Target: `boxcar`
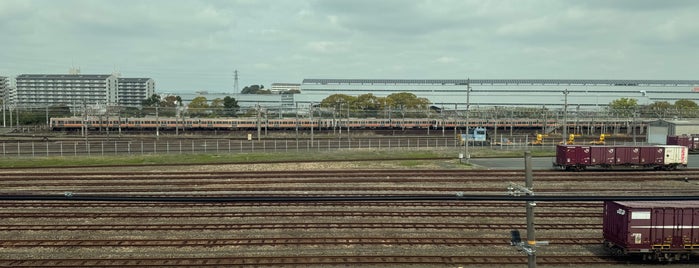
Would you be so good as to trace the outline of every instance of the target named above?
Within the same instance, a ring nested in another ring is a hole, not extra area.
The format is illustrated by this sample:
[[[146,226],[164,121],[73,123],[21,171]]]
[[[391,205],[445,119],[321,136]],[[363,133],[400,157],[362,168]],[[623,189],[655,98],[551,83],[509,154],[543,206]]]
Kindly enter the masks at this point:
[[[694,254],[699,253],[699,201],[630,201],[626,202],[606,201],[604,205],[603,226],[604,246],[614,255],[632,255],[641,256],[643,260],[648,260],[668,262],[683,260],[687,260]]]
[[[556,151],[556,158],[553,167],[567,170],[583,170],[591,167],[608,169],[616,167],[629,168],[647,168],[671,170],[687,166],[687,147],[676,145],[632,146],[601,146],[579,145],[558,145]]]
[[[699,148],[699,136],[695,134],[693,135],[689,135],[671,136],[667,136],[666,140],[666,144],[669,145],[679,145],[688,147],[689,151],[694,152],[696,152]]]

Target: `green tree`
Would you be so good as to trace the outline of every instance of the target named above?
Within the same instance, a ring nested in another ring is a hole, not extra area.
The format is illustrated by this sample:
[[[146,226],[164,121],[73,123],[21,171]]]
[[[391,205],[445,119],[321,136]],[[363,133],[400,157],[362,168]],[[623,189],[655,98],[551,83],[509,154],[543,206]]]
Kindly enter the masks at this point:
[[[332,108],[336,112],[345,111],[347,110],[341,109],[341,105],[347,107],[346,105],[350,105],[350,106],[356,102],[356,97],[351,96],[343,94],[334,94],[327,97],[321,101],[320,106],[326,108]]]
[[[236,99],[229,96],[225,96],[223,100],[223,105],[225,110],[224,115],[234,117],[238,111],[240,107]]]
[[[611,102],[609,105],[610,112],[616,113],[618,116],[627,117],[631,117],[638,107],[637,100],[632,98],[621,98]]]
[[[141,102],[142,106],[147,107],[154,107],[161,102],[161,96],[157,94],[154,94],[152,95]]]
[[[160,107],[171,107],[182,106],[182,100],[180,96],[171,95],[164,98],[164,99],[160,101]]]
[[[679,99],[681,100],[677,100],[674,105],[678,110],[693,111],[699,109],[699,107],[696,102],[686,99]]]
[[[207,111],[205,111],[209,108],[208,101],[205,96],[198,96],[193,99],[187,106],[190,111],[190,114],[197,116],[205,115]]]
[[[364,113],[362,116],[369,116],[373,117],[377,116],[378,112],[381,108],[380,99],[369,92],[368,94],[364,94],[357,97],[354,106],[359,109]]]
[[[403,116],[424,117],[428,107],[430,103],[428,99],[424,98],[418,98],[415,94],[406,92],[400,93],[394,93],[386,97],[387,99],[392,100],[388,103],[392,103],[393,109],[397,109]]]
[[[664,117],[673,109],[673,105],[666,101],[657,101],[653,103],[644,107],[643,110],[644,116],[655,117],[661,118]]]
[[[223,103],[223,99],[219,98],[215,98],[217,99],[212,100],[210,105],[209,106],[211,112],[210,116],[213,117],[215,117],[220,116],[223,112],[224,107]]]
[[[400,107],[407,109],[426,109],[430,103],[426,98],[418,98],[415,94],[406,92],[399,93],[393,93],[385,98],[391,99],[395,106]]]
[[[247,86],[242,89],[241,94],[271,94],[271,91],[267,90],[265,90],[263,85],[250,85],[252,86]]]

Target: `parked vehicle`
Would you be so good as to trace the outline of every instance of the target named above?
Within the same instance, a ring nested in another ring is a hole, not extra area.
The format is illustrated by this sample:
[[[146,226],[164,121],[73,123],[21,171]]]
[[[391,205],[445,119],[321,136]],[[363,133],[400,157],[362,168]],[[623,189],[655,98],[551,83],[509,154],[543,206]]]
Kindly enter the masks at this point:
[[[606,201],[604,205],[603,224],[604,245],[613,255],[626,256],[641,256],[644,261],[653,261],[670,262],[690,259],[691,255],[699,253],[699,209],[699,201],[632,201],[626,202]]]

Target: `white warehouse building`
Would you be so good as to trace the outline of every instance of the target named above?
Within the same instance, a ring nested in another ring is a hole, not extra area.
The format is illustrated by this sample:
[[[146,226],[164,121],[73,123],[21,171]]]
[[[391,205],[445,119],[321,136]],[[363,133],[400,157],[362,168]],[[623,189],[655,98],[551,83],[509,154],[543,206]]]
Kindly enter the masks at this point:
[[[688,99],[699,103],[699,80],[563,80],[541,79],[462,79],[440,80],[418,79],[304,79],[301,85],[301,92],[296,101],[317,102],[333,94],[343,94],[355,96],[370,93],[376,96],[384,97],[393,93],[408,92],[430,100],[433,105],[449,107],[465,107],[467,89],[470,85],[469,103],[476,106],[533,106],[562,107],[565,99],[564,91],[567,91],[567,101],[570,106],[578,105],[582,108],[606,106],[611,102],[620,98],[636,99],[639,104],[644,105],[659,101],[665,101],[672,103],[680,99]]]

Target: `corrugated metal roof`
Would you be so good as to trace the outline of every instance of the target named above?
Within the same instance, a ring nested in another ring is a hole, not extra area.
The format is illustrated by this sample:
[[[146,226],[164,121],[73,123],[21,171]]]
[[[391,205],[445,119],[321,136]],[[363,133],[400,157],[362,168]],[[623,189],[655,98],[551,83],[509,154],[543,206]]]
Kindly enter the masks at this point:
[[[471,80],[463,79],[303,79],[303,84],[421,84],[432,85],[437,84],[450,85],[483,84],[521,85],[600,85],[623,86],[654,85],[699,85],[699,80],[609,80],[587,79],[469,79]]]

